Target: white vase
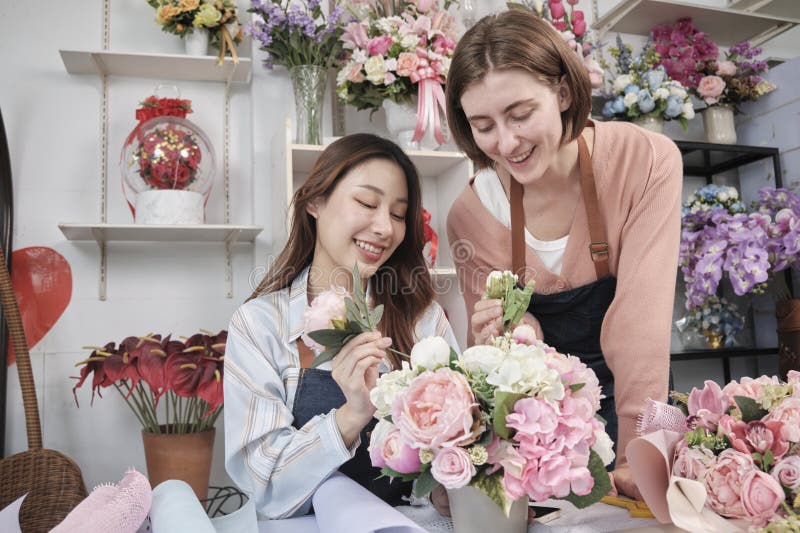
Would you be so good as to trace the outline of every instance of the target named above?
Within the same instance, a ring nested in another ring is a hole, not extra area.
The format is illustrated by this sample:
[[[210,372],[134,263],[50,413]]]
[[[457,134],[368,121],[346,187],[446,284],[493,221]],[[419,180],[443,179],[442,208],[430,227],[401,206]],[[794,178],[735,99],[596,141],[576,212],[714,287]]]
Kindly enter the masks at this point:
[[[663,118],[659,117],[655,117],[647,115],[642,116],[638,117],[633,120],[634,124],[650,131],[663,134],[664,130],[664,122]]]
[[[184,37],[185,51],[187,55],[194,56],[206,56],[208,51],[209,39],[209,32],[204,29],[196,28],[193,32],[185,35]]]
[[[412,140],[415,132],[417,120],[417,97],[415,96],[412,103],[399,104],[389,99],[383,100],[382,106],[386,115],[386,122],[390,137],[404,149],[409,150],[437,150],[440,145],[435,139],[433,118],[430,120],[427,128],[421,140],[417,141]],[[445,129],[444,119],[442,115],[442,128]]]
[[[460,489],[448,490],[450,509],[454,527],[456,533],[523,533],[527,531],[528,497],[523,497],[513,503],[508,518],[498,505],[482,492],[469,486]]]
[[[707,141],[711,143],[730,144],[736,144],[737,138],[734,121],[734,112],[732,107],[727,105],[713,105],[702,111],[702,112]]]
[[[137,194],[135,204],[135,224],[159,224],[163,225],[186,224],[203,224],[205,199],[201,193],[182,190],[149,190]]]

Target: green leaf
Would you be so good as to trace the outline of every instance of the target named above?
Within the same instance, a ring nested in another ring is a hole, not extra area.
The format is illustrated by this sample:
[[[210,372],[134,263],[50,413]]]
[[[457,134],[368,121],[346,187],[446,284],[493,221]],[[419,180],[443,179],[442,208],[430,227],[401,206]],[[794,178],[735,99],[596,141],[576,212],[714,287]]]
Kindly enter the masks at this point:
[[[597,502],[611,490],[611,481],[601,458],[594,450],[590,450],[590,456],[588,466],[590,472],[595,481],[595,483],[590,493],[584,496],[578,496],[571,492],[565,499],[574,505],[578,508],[584,508]]]
[[[515,403],[520,399],[526,397],[526,394],[504,392],[498,391],[495,395],[495,409],[493,415],[493,425],[494,431],[500,438],[507,439],[511,436],[506,425],[506,416],[513,411]]]
[[[403,481],[412,481],[420,475],[416,473],[406,474],[400,473],[394,470],[387,466],[386,466],[381,469],[381,473],[389,477],[401,479]]]
[[[454,365],[458,360],[458,354],[451,346],[450,351],[449,362],[449,366],[454,369]]]
[[[488,476],[481,472],[473,480],[469,485],[484,493],[502,509],[506,517],[508,518],[513,502],[508,499],[505,492],[500,474],[496,473]]]
[[[569,386],[570,389],[573,393],[578,391],[582,389],[585,385],[585,383],[577,383]]]
[[[383,303],[374,308],[370,313],[370,322],[372,327],[376,327],[378,323],[379,323],[381,319],[383,314],[384,308]]]
[[[311,339],[327,348],[337,347],[340,348],[344,345],[346,338],[352,334],[346,330],[328,329],[311,331],[308,335]]]
[[[513,9],[528,10],[527,6],[521,3],[513,2],[507,2],[506,4],[508,8],[509,9]]]
[[[363,321],[356,303],[349,297],[345,299],[346,317],[349,322],[361,323]]]
[[[761,420],[768,412],[762,408],[760,404],[753,399],[743,396],[734,396],[734,400],[742,414],[742,421],[747,422]]]
[[[435,479],[429,469],[421,472],[417,478],[414,488],[414,495],[419,498],[425,497],[440,484]]]
[[[341,348],[329,348],[324,351],[314,359],[311,368],[316,368],[324,363],[329,361],[333,359],[337,355]]]

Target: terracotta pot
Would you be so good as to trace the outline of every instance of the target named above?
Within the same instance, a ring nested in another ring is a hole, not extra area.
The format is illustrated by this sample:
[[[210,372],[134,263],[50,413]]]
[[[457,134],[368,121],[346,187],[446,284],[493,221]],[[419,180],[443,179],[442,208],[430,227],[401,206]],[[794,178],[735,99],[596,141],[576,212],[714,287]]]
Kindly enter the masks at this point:
[[[161,426],[163,433],[159,434],[143,431],[142,433],[148,477],[152,488],[154,488],[163,481],[170,479],[176,479],[184,481],[190,485],[200,501],[207,498],[215,434],[214,428],[199,433],[179,434],[166,433],[167,426]]]
[[[776,302],[776,308],[777,330],[779,346],[779,371],[781,379],[785,380],[788,370],[800,370],[800,299],[795,298],[789,300]]]

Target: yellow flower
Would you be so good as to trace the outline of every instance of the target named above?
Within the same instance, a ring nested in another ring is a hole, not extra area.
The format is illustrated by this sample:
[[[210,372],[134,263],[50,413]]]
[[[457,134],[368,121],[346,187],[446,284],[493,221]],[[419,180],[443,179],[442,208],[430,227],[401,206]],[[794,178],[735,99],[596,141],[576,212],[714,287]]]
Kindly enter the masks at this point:
[[[180,13],[180,10],[176,6],[168,5],[163,5],[158,8],[156,22],[163,25],[169,22],[172,18]]]
[[[198,8],[200,4],[200,0],[179,0],[179,7],[182,11],[186,12],[188,11],[192,11]]]
[[[193,21],[193,26],[198,27],[203,26],[207,28],[212,28],[218,25],[222,15],[212,4],[203,4]]]

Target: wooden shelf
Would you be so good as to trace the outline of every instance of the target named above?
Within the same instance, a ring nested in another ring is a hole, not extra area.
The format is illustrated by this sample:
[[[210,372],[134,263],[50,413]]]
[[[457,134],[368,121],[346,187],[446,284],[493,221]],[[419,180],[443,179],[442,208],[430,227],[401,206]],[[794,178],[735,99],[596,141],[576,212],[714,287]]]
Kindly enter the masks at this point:
[[[174,54],[154,54],[100,51],[59,50],[67,72],[74,74],[87,74],[135,77],[144,78],[198,81],[233,82],[247,83],[251,81],[252,69],[252,62],[250,58],[239,58],[239,64],[235,65],[231,57],[225,57],[223,65],[217,66],[217,56],[194,56]]]
[[[714,175],[757,161],[768,158],[772,158],[776,174],[776,186],[781,188],[781,175],[780,154],[779,149],[772,147],[718,144],[712,143],[688,141],[674,141],[682,153],[684,176],[698,176],[707,177],[709,182]]]
[[[135,224],[75,224],[63,223],[58,226],[67,239],[73,241],[94,241],[99,244],[114,241],[141,242],[215,242],[219,243],[254,242],[255,238],[264,228],[250,225],[214,225],[210,224],[196,225],[157,225]]]
[[[405,152],[413,159],[420,177],[436,177],[457,165],[463,163],[467,157],[461,152],[445,152],[421,150],[410,150]],[[326,146],[315,145],[291,144],[292,172],[305,174],[309,173],[317,159]]]
[[[800,7],[797,0],[730,0],[727,8],[737,9],[744,11],[753,12],[781,17],[800,17]]]
[[[690,350],[682,352],[671,353],[671,361],[679,361],[696,360],[714,358],[730,358],[752,356],[774,355],[778,353],[778,347],[770,348],[727,348],[712,350]]]
[[[693,24],[702,31],[706,33],[719,45],[728,46],[748,39],[753,45],[759,45],[800,24],[800,17],[797,13],[797,0],[785,0],[793,6],[794,17],[773,15],[765,12],[753,12],[721,7],[708,7],[672,0],[627,0],[621,2],[593,23],[592,27],[602,36],[610,32],[615,32],[642,35],[649,35],[651,28],[659,24],[674,24],[678,18],[691,17]]]

